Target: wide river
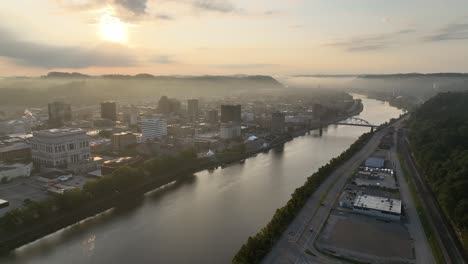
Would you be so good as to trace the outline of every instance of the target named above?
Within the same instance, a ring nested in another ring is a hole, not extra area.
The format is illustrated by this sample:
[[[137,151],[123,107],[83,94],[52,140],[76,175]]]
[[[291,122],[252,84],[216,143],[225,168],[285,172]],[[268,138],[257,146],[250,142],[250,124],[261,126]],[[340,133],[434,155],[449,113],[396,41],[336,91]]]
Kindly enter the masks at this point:
[[[272,150],[249,159],[243,164],[237,164],[211,172],[202,171],[185,180],[148,193],[142,202],[131,209],[112,210],[81,222],[18,249],[6,258],[0,259],[0,263],[33,263],[56,264],[89,263],[135,264],[174,263],[230,263],[233,256],[248,237],[259,231],[271,218],[277,208],[285,204],[295,189],[303,184],[308,176],[346,149],[363,133],[369,131],[369,128],[331,125],[319,136],[316,130],[309,135],[302,136],[284,144],[284,148]],[[393,117],[398,117],[401,111],[382,102],[363,97],[364,111],[358,116],[374,124],[383,123]]]

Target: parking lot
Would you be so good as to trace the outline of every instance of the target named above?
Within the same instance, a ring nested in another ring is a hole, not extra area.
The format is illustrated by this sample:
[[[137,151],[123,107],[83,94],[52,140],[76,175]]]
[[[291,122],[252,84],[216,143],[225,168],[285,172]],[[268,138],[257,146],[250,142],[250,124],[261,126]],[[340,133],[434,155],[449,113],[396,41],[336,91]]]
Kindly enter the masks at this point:
[[[25,199],[35,200],[35,201],[44,199],[49,195],[47,190],[48,184],[53,184],[39,181],[37,176],[31,176],[33,177],[16,179],[6,184],[0,184],[0,199],[7,200],[10,204],[8,207],[0,209],[0,217],[4,215],[7,212],[11,210],[22,206]],[[64,181],[57,181],[57,183],[67,186],[72,186],[77,188],[81,188],[89,178],[85,176],[75,175],[71,179]]]
[[[325,227],[317,240],[317,246],[323,250],[336,254],[358,260],[370,262],[388,263],[399,262],[410,262],[414,261],[413,242],[407,229],[401,222],[385,221],[377,220],[373,217],[365,216],[339,211],[332,211]]]

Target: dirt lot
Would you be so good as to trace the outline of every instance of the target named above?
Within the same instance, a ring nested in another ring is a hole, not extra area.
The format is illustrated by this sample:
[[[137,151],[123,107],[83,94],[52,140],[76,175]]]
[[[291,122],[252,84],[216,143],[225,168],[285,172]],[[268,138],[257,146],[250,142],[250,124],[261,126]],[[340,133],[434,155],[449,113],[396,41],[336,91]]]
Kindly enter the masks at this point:
[[[379,221],[372,217],[359,215],[337,211],[334,211],[330,216],[326,225],[317,241],[317,247],[333,252],[340,255],[347,256],[357,259],[383,263],[388,262],[410,262],[414,259],[413,246],[413,242],[405,226],[399,222],[387,222]]]

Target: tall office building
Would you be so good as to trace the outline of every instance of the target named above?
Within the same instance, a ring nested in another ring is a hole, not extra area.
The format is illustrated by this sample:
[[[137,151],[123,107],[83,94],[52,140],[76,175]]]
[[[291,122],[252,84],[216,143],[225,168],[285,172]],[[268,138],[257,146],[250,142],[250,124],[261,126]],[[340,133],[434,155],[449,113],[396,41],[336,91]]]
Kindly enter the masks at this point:
[[[221,121],[222,123],[235,122],[240,123],[241,121],[241,105],[221,105]]]
[[[67,122],[71,121],[72,117],[71,110],[71,106],[72,105],[57,101],[56,102],[50,103],[48,105],[48,112],[49,118],[48,122],[50,127],[59,127],[63,126],[65,122]]]
[[[276,112],[272,114],[271,128],[272,132],[273,133],[277,133],[279,134],[284,133],[285,125],[285,116],[283,113],[279,112]]]
[[[179,112],[181,108],[181,104],[180,101],[177,100],[172,98],[170,99],[166,96],[162,96],[159,101],[158,104],[157,111],[164,114],[173,113]]]
[[[170,111],[170,102],[167,96],[162,96],[159,101],[158,104],[157,111],[161,113],[169,113]]]
[[[167,125],[166,121],[158,118],[151,118],[149,119],[142,119],[139,123],[140,128],[142,133],[142,142],[145,142],[150,141],[156,139],[161,139],[162,137],[167,135]]]
[[[108,119],[113,121],[117,121],[117,106],[116,102],[112,102],[111,101],[107,102],[101,102],[101,118],[104,119]]]
[[[199,113],[199,101],[196,99],[189,99],[187,102],[188,108],[187,106],[188,115],[191,117],[197,118]]]
[[[31,151],[33,162],[42,167],[52,167],[66,168],[75,167],[75,165],[86,163],[90,161],[91,156],[89,144],[89,137],[84,129],[68,129],[52,129],[33,132],[33,136],[31,140]]]
[[[213,123],[217,123],[219,119],[218,110],[211,110],[209,111],[208,112],[208,122]]]

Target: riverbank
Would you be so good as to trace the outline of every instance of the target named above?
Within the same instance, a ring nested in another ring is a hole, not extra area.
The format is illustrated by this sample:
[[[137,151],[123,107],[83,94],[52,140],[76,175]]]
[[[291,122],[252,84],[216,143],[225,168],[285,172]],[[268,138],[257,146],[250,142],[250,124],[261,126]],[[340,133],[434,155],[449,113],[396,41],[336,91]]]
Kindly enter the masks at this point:
[[[81,205],[74,210],[61,214],[55,214],[51,217],[41,222],[28,225],[17,232],[11,233],[5,232],[1,232],[0,253],[6,253],[16,248],[36,240],[95,215],[110,209],[124,205],[129,201],[134,201],[140,199],[144,193],[148,192],[172,182],[180,180],[187,176],[200,171],[244,160],[257,154],[279,146],[295,138],[290,135],[285,135],[275,142],[275,144],[271,144],[268,149],[259,149],[255,151],[243,154],[229,153],[219,155],[216,160],[205,159],[199,160],[189,166],[178,166],[177,169],[146,181],[125,190],[124,192],[114,193],[99,199],[94,199],[83,205]],[[340,117],[338,121],[357,114],[355,111],[348,113],[347,117]],[[331,120],[325,123],[327,124],[336,122],[336,120]],[[319,126],[309,128],[311,130],[319,128]],[[361,111],[363,107],[355,109]]]

